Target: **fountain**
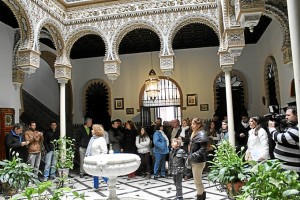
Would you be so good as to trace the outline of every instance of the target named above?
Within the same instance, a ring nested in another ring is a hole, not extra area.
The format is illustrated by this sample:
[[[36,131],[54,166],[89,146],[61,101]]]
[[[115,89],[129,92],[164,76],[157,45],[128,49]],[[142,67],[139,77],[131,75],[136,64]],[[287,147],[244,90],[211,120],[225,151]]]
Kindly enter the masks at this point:
[[[83,167],[86,173],[87,173],[94,176],[102,176],[107,177],[109,178],[108,183],[109,192],[109,196],[108,200],[119,200],[116,193],[116,187],[117,177],[122,175],[126,175],[133,172],[138,169],[138,168],[141,162],[140,159],[139,155],[123,153],[121,154],[103,154],[92,156],[87,157],[84,159],[84,163]]]

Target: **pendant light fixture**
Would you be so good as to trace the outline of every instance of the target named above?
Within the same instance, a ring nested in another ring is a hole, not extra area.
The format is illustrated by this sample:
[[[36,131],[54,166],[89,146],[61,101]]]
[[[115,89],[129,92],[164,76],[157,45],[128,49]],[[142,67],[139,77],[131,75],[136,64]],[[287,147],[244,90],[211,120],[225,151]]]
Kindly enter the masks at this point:
[[[155,72],[153,68],[152,61],[152,51],[151,53],[151,71],[150,69],[149,75],[145,82],[145,90],[148,97],[154,101],[159,94],[160,93],[159,86],[159,79]]]

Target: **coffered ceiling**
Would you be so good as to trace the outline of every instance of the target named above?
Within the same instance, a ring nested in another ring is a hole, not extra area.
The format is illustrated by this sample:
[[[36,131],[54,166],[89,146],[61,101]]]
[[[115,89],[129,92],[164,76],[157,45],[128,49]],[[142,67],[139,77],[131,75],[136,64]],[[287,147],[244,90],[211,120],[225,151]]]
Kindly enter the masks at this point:
[[[204,24],[193,23],[185,26],[178,31],[173,40],[173,50],[182,49],[212,47],[219,46],[218,37],[212,29]],[[158,37],[153,31],[146,29],[136,29],[125,35],[119,46],[119,54],[128,54],[145,52],[158,51],[160,50],[160,42]],[[96,35],[86,35],[79,39],[72,48],[71,53],[71,58],[75,59],[104,56],[105,54],[105,46],[102,38]],[[272,20],[267,16],[262,16],[258,24],[254,29],[254,33],[250,33],[249,28],[244,30],[246,44],[256,44]],[[18,28],[18,24],[16,19],[10,9],[0,0],[0,21],[14,28]],[[105,0],[88,0],[84,1],[78,0],[60,0],[66,3],[71,2],[100,2],[112,2]],[[41,42],[54,49],[54,46],[49,39],[40,39]]]

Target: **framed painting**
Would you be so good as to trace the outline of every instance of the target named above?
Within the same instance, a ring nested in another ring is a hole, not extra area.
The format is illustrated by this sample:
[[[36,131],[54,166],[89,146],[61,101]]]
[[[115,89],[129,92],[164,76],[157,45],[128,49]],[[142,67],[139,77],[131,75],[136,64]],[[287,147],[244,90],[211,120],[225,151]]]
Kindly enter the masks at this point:
[[[200,104],[200,111],[208,111],[209,109],[209,105],[207,104]]]
[[[197,106],[197,94],[187,94],[187,106]]]
[[[124,98],[115,98],[114,101],[114,109],[117,110],[123,110],[124,108]]]
[[[126,108],[126,113],[127,115],[134,114],[134,108]]]

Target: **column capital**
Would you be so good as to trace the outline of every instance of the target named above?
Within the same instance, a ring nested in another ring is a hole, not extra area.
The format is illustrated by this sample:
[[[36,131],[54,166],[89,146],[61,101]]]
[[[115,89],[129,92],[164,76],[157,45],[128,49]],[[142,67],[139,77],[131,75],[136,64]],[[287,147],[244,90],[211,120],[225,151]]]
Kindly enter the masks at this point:
[[[225,66],[221,66],[221,68],[224,73],[231,72],[233,67],[233,65],[227,65]]]
[[[67,83],[71,78],[71,67],[68,65],[56,64],[55,67],[55,77],[58,81],[60,83]]]
[[[104,71],[108,78],[108,79],[112,81],[112,82],[116,80],[120,74],[120,65],[121,61],[119,60],[104,60]]]
[[[40,64],[40,52],[29,49],[20,49],[17,53],[17,66],[25,73],[29,75],[33,73],[35,73],[36,69],[38,69]]]
[[[233,66],[234,64],[234,58],[229,52],[225,51],[221,51],[220,53],[219,51],[220,63],[220,67],[225,66]]]
[[[283,46],[281,50],[283,54],[283,58],[284,64],[291,64],[292,62],[292,53],[291,46]]]
[[[173,55],[160,55],[160,68],[164,74],[165,76],[170,77],[172,74],[174,70],[174,60],[175,56]]]
[[[12,74],[12,81],[14,86],[16,90],[21,87],[21,86],[24,82],[25,77],[25,73],[22,70],[18,69],[13,69]]]
[[[240,27],[236,27],[234,28],[226,29],[225,32],[225,41],[228,51],[234,58],[240,56],[243,49],[245,45],[244,28]]]

